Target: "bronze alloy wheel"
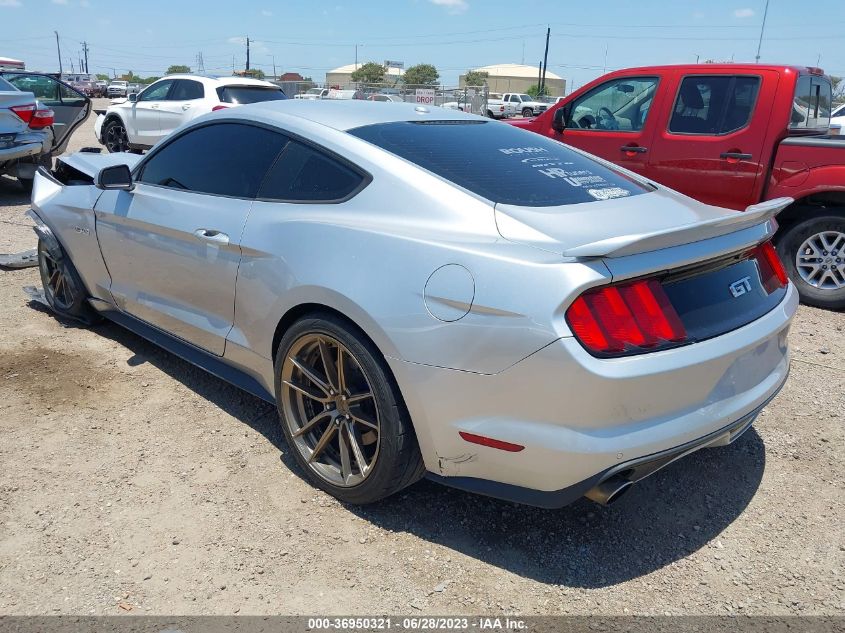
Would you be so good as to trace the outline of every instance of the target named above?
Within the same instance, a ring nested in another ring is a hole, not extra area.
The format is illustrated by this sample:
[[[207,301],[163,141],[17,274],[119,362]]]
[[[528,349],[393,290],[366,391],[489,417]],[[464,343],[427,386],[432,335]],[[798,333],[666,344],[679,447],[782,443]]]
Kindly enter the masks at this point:
[[[369,378],[356,358],[343,344],[328,334],[303,334],[294,341],[283,361],[281,375],[281,404],[285,421],[294,445],[314,473],[329,484],[341,487],[351,487],[361,484],[371,473],[378,457],[380,444],[380,420],[378,407]]]
[[[74,281],[70,279],[63,261],[57,261],[50,252],[44,243],[40,242],[38,250],[38,259],[41,276],[47,300],[54,309],[68,313],[74,306],[76,299]]]

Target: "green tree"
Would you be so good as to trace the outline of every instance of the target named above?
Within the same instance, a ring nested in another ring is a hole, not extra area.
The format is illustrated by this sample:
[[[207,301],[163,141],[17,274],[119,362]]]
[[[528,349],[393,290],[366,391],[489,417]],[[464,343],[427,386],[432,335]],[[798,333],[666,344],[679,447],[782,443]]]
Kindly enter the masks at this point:
[[[373,84],[378,83],[382,83],[384,80],[386,70],[384,66],[376,62],[366,62],[351,74],[352,81],[362,83],[369,83]]]
[[[186,74],[191,72],[190,67],[186,65],[172,65],[167,68],[166,75],[177,74]]]
[[[544,86],[542,90],[541,90],[539,85],[532,85],[526,90],[526,94],[530,96],[535,99],[541,96],[550,96],[549,88]]]
[[[845,95],[845,78],[837,76],[830,75],[830,79],[832,84],[834,97],[839,96]]]
[[[265,79],[265,74],[263,70],[257,69],[248,69],[243,71],[243,76],[262,80]]]
[[[108,81],[112,78],[107,74],[100,73],[95,75],[98,80]]]
[[[124,80],[130,83],[143,83],[143,78],[134,74],[133,70],[129,70],[128,72],[120,77],[120,79]]]
[[[466,86],[482,86],[485,82],[488,77],[488,73],[482,71],[468,70],[465,76],[465,82],[464,82]]]
[[[403,80],[405,84],[410,86],[419,85],[436,85],[440,75],[434,65],[424,63],[409,67],[403,74]]]
[[[142,83],[147,84],[151,84],[160,79],[161,78],[156,76],[152,76],[143,79]]]

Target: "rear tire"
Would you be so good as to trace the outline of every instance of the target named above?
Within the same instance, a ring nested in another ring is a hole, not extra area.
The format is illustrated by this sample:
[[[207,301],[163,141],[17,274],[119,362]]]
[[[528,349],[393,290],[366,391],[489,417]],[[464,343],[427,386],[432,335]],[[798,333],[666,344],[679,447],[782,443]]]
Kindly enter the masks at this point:
[[[533,110],[530,108],[524,108],[522,111],[522,115],[524,118],[528,118],[533,117]]]
[[[803,303],[821,308],[841,310],[845,307],[845,211],[836,209],[823,209],[814,216],[798,222],[782,229],[776,240],[777,250],[790,278],[795,285]]]
[[[100,316],[88,303],[88,293],[74,266],[63,249],[59,246],[60,253],[54,253],[50,251],[44,241],[39,239],[37,251],[39,269],[45,297],[52,310],[59,315],[78,320],[91,325],[101,320]]]
[[[312,484],[344,502],[354,504],[366,504],[384,499],[418,480],[424,472],[424,466],[411,421],[396,384],[381,354],[372,342],[353,326],[336,315],[316,313],[296,321],[282,337],[275,359],[275,393],[283,432],[292,454]]]

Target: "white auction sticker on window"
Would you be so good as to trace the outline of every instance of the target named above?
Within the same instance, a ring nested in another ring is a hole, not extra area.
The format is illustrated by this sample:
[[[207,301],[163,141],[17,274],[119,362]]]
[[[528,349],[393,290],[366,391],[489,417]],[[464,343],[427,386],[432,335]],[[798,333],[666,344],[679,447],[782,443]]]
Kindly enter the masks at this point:
[[[598,200],[605,200],[617,198],[626,197],[630,195],[629,191],[619,187],[608,187],[610,188],[598,189],[587,189],[588,194]]]

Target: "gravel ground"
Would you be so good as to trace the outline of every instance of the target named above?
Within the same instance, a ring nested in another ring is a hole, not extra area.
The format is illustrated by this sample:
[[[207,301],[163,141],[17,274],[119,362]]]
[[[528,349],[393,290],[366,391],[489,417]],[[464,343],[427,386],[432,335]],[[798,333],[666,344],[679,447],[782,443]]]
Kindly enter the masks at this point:
[[[20,288],[39,283],[36,269],[0,273],[0,614],[325,614],[523,614],[842,614],[845,610],[845,543],[842,483],[845,364],[845,315],[801,306],[790,335],[794,355],[791,380],[750,431],[731,447],[702,451],[654,475],[608,509],[584,500],[556,512],[523,507],[458,492],[423,481],[379,505],[348,508],[304,483],[284,445],[273,408],[111,324],[88,329],[61,322],[27,299]],[[0,253],[35,247],[25,198],[14,181],[0,177]],[[95,143],[90,120],[75,134],[70,150]]]

